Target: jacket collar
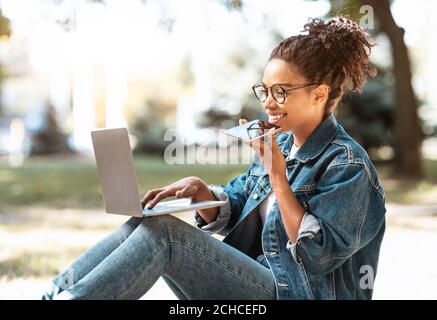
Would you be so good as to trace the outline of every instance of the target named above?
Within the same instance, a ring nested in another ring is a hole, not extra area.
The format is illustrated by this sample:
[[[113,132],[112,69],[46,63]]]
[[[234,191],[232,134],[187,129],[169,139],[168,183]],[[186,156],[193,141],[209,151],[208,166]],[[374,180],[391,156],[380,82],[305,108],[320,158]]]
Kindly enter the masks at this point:
[[[295,158],[300,162],[304,163],[317,157],[327,146],[337,133],[338,130],[337,125],[337,121],[333,113],[330,113],[319,125],[312,133],[303,144],[296,153]],[[288,156],[290,152],[292,146],[294,142],[294,138],[291,132],[286,133],[288,136],[283,144],[280,148],[286,157],[286,161],[291,161]]]

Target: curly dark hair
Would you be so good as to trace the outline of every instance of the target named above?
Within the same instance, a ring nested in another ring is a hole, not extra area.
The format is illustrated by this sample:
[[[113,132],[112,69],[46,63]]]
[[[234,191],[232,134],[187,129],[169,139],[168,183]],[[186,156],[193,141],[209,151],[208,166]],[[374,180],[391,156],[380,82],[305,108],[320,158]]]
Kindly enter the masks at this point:
[[[305,34],[301,34],[284,39],[271,53],[269,60],[276,59],[281,59],[293,65],[309,82],[322,83],[328,85],[330,89],[325,108],[325,116],[334,111],[343,95],[349,91],[360,92],[368,76],[376,77],[376,68],[369,63],[369,56],[374,45],[368,40],[369,36],[357,23],[344,16],[335,16],[326,21],[322,19],[310,19],[304,27]]]

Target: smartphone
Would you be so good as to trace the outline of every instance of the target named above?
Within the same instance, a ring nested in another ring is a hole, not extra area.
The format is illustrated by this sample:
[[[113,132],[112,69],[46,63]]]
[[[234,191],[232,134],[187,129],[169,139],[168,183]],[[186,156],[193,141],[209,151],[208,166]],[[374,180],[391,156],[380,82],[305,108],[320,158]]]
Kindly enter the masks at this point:
[[[269,130],[272,128],[278,128],[278,127],[270,124],[266,121],[260,120],[254,120],[244,124],[225,130],[224,133],[228,135],[242,140],[246,142],[250,142],[261,138],[268,135]]]

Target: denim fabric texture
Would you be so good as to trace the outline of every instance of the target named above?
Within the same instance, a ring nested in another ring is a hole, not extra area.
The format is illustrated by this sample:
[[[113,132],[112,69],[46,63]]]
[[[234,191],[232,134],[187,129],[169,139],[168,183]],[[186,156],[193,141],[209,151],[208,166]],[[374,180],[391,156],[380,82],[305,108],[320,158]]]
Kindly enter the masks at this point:
[[[217,199],[226,200],[228,204],[221,207],[217,220],[209,224],[205,224],[196,212],[197,226],[206,233],[219,233],[225,237],[223,241],[259,261],[264,257],[275,278],[277,299],[371,299],[373,291],[373,282],[376,275],[380,248],[385,229],[385,195],[376,171],[365,150],[348,134],[331,113],[322,122],[299,149],[294,158],[288,158],[288,154],[294,142],[292,133],[279,134],[276,138],[278,144],[286,159],[287,175],[291,189],[305,210],[296,243],[289,242],[276,201],[263,227],[259,217],[258,206],[272,190],[267,172],[260,160],[256,156],[245,173],[220,186],[209,186]]]

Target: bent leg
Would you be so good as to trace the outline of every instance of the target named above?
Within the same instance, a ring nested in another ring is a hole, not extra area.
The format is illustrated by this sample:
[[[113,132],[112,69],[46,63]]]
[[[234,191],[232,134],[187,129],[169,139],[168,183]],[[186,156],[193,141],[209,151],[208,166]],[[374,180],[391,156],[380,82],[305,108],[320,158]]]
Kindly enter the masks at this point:
[[[175,217],[167,215],[163,216],[145,218],[125,241],[118,247],[95,268],[77,283],[59,295],[58,299],[137,299],[144,295],[153,285],[160,276],[170,280],[178,290],[177,296],[192,299],[276,299],[274,277],[269,269],[237,250]]]
[[[276,286],[272,271],[247,255],[190,225],[185,225],[180,227],[181,233],[171,228],[170,237],[172,254],[170,263],[164,274],[164,278],[177,297],[189,299],[208,299],[233,300],[237,299],[252,300],[269,300],[276,299]]]

